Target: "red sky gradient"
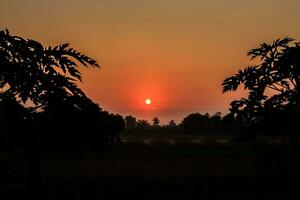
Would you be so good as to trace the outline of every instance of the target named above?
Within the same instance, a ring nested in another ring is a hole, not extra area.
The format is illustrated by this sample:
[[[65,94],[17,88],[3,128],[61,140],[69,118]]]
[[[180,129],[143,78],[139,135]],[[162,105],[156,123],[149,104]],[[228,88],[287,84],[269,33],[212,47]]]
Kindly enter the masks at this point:
[[[93,69],[83,70],[83,90],[104,109],[125,115],[132,114],[140,118],[150,119],[157,115],[164,123],[174,118],[178,123],[186,114],[193,112],[227,112],[230,101],[240,96],[241,92],[233,94],[221,94],[221,83],[223,79],[250,63],[246,55],[247,50],[258,46],[261,41],[271,41],[280,37],[291,36],[300,41],[300,0],[253,0],[249,1],[233,0],[122,0],[89,0],[85,1],[75,0],[0,0],[0,29],[7,28],[14,34],[35,39],[46,45],[53,45],[68,42],[75,48],[97,60],[103,67],[99,70]],[[153,103],[149,106],[145,105],[145,98],[150,98]]]

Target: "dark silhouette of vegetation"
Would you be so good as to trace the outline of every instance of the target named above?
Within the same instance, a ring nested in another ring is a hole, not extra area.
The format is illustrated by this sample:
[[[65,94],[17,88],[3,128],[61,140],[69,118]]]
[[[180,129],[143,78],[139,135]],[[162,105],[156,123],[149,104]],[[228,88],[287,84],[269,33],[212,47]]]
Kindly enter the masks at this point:
[[[147,120],[139,120],[138,119],[136,128],[139,129],[143,129],[141,130],[146,129],[147,129],[151,127],[151,126]]]
[[[234,120],[229,115],[222,118],[221,114],[222,113],[218,112],[211,116],[207,113],[203,115],[199,113],[194,113],[190,114],[183,119],[181,123],[177,125],[174,120],[169,121],[167,125],[160,125],[160,120],[156,117],[152,119],[153,123],[154,124],[150,125],[147,120],[139,120],[137,121],[135,117],[131,116],[125,116],[126,124],[126,132],[141,132],[139,133],[147,132],[151,132],[155,133],[155,132],[178,133],[187,134],[210,135],[228,135],[233,134],[236,132],[234,124]]]
[[[154,117],[152,121],[153,123],[154,128],[155,127],[159,127],[160,121],[156,116],[155,119]]]
[[[223,92],[231,91],[235,91],[240,85],[244,85],[245,89],[249,90],[249,95],[247,99],[244,98],[240,100],[232,102],[230,111],[240,117],[242,117],[250,123],[259,121],[266,111],[280,110],[295,111],[299,110],[299,74],[300,72],[298,68],[299,62],[300,47],[299,43],[291,43],[295,40],[289,38],[275,40],[272,44],[262,43],[259,48],[249,51],[248,54],[252,59],[257,58],[261,61],[258,65],[248,66],[244,70],[240,70],[237,74],[224,80],[223,84]],[[271,95],[267,94],[268,90],[272,91]]]
[[[224,80],[223,84],[223,92],[234,91],[240,86],[243,85],[245,89],[249,91],[248,98],[244,98],[232,102],[230,109],[231,114],[240,124],[243,123],[250,128],[248,133],[253,135],[257,132],[267,132],[270,134],[274,134],[278,133],[290,135],[297,140],[296,128],[299,123],[300,87],[300,44],[289,38],[275,40],[272,44],[262,43],[260,47],[247,52],[251,59],[259,59],[260,63],[256,65],[246,67],[244,70],[239,70],[237,74]]]
[[[300,137],[298,132],[300,120],[300,43],[296,42],[292,38],[277,39],[272,44],[262,43],[260,47],[247,52],[251,59],[259,59],[259,64],[247,67],[243,70],[239,70],[238,73],[224,80],[223,85],[223,92],[231,91],[235,91],[239,86],[243,85],[245,89],[249,91],[248,97],[231,102],[230,113],[231,117],[239,127],[243,127],[244,131],[237,137],[237,141],[242,142],[250,142],[255,144],[258,136],[267,135],[268,137],[281,136],[290,140],[290,147],[287,154],[283,156],[286,160],[291,160],[286,162],[294,163],[299,172],[300,169],[299,152]]]
[[[194,133],[207,133],[209,128],[208,122],[209,120],[209,114],[202,115],[199,113],[193,113],[184,118],[181,124],[182,127],[185,133],[189,134]]]
[[[104,112],[99,106],[86,96],[84,92],[78,87],[78,81],[82,81],[81,73],[78,70],[80,66],[98,68],[99,66],[96,61],[70,47],[69,44],[64,44],[53,47],[45,47],[38,42],[33,40],[11,35],[8,30],[0,31],[0,118],[1,131],[0,135],[1,149],[1,153],[9,153],[19,150],[24,151],[28,166],[28,173],[29,197],[32,199],[39,199],[40,185],[40,176],[39,153],[41,150],[48,151],[66,150],[73,153],[77,156],[83,149],[91,147],[95,150],[99,149],[103,143],[112,143],[116,140],[122,144],[119,134],[124,127],[125,123],[123,119],[120,115],[115,115]]]
[[[137,122],[136,118],[130,115],[128,116],[126,116],[125,119],[126,129],[132,129],[136,128],[137,124]]]
[[[169,124],[167,125],[161,125],[158,117],[154,117],[152,121],[152,125],[146,120],[140,119],[142,120],[138,120],[134,117],[130,115],[125,117],[126,125],[126,132],[135,132],[133,133],[142,132],[140,133],[147,132],[153,132],[151,133],[158,132],[163,132],[178,131],[178,128],[174,120],[171,120]]]
[[[178,126],[177,125],[174,120],[171,120],[169,121],[167,126],[171,128]]]
[[[231,123],[230,121],[226,123],[226,120],[223,120],[220,112],[218,112],[211,116],[207,113],[203,115],[199,113],[194,113],[190,114],[182,120],[180,126],[185,134],[202,134],[206,135],[227,134],[232,134]]]
[[[121,130],[122,131],[125,127],[125,121],[122,116],[117,114],[113,114],[105,113],[106,116],[104,117],[102,126],[105,134],[103,135],[105,138],[106,143],[112,144],[115,141],[120,144],[124,147],[124,145],[120,137]]]

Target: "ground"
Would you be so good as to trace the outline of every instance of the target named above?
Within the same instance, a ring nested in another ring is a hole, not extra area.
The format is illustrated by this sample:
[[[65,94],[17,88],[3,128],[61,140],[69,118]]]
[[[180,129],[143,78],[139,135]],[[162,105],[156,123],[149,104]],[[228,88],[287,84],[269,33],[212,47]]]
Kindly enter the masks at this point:
[[[87,151],[78,157],[74,157],[66,153],[57,153],[41,152],[42,181],[42,199],[105,199],[231,199],[288,199],[298,194],[295,182],[299,180],[298,174],[289,156],[290,152],[284,145],[267,145],[245,146],[225,144],[223,140],[216,144],[211,144],[206,145],[198,141],[180,140],[176,138],[165,140],[161,140],[145,137],[134,141],[124,137],[125,148],[114,146],[106,149],[97,154]],[[18,166],[21,170],[13,175],[1,173],[1,192],[5,199],[24,199],[25,193],[26,173],[22,171],[24,163],[20,162]]]

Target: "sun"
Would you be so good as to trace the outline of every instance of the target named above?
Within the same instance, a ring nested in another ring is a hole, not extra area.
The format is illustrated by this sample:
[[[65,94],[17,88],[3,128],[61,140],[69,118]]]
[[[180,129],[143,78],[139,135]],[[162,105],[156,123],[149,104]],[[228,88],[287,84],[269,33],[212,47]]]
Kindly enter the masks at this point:
[[[146,99],[145,101],[146,105],[150,105],[151,103],[151,99]]]

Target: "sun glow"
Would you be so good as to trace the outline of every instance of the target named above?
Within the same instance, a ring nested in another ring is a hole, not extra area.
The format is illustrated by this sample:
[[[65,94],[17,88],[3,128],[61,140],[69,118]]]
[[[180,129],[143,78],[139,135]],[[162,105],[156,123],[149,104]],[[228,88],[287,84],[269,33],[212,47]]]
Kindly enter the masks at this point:
[[[146,105],[150,105],[151,103],[151,99],[146,99],[145,101]]]

